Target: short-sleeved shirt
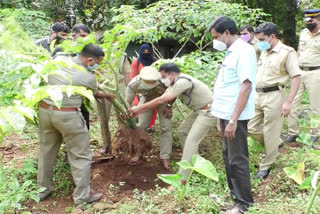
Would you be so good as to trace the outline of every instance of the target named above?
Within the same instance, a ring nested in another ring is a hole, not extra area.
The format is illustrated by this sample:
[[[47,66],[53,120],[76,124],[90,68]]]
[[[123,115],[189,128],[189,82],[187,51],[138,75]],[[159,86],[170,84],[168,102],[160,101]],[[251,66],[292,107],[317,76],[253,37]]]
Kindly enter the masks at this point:
[[[258,40],[255,38],[253,38],[253,39],[250,43],[254,49],[256,53],[256,57],[257,61],[258,61],[261,54],[261,51],[258,47]]]
[[[212,103],[212,92],[205,83],[202,82],[188,75],[184,74],[179,74],[179,76],[175,78],[175,83],[167,89],[166,93],[167,93],[174,96],[179,98],[183,104],[184,104],[189,108],[196,111],[206,106],[207,105]]]
[[[301,32],[299,40],[299,58],[298,56],[299,61],[299,65],[303,67],[311,67],[320,66],[320,30],[314,35],[307,29],[305,29],[301,31]]]
[[[254,96],[255,94],[256,64],[256,56],[254,48],[249,44],[245,42],[241,39],[237,39],[228,49],[225,57],[222,63],[217,79],[215,83],[214,90],[213,102],[211,108],[211,113],[218,118],[226,120],[230,120],[236,106],[240,91],[242,83],[248,79],[252,84],[252,90],[249,96],[247,104],[241,114],[238,120],[246,120],[250,119],[254,116],[255,102]]]
[[[270,52],[264,50],[261,55],[258,63],[257,74],[257,79],[256,88],[262,88],[276,86],[283,86],[287,83],[290,78],[301,74],[300,69],[298,63],[298,59],[296,51],[292,48],[283,44],[280,40],[276,45]]]
[[[61,68],[55,71],[55,74],[49,75],[48,80],[48,85],[65,85],[82,86],[92,91],[94,95],[98,90],[95,74],[90,72],[86,70],[86,67],[82,63],[78,56],[74,57],[68,56],[60,56],[56,58],[55,57],[55,61],[63,61],[70,65],[75,64],[83,68],[83,70],[78,69],[74,67],[70,68]],[[74,93],[69,97],[63,92],[62,107],[73,107],[77,108],[81,106],[82,102],[82,95]],[[49,98],[42,100],[50,105],[55,105],[53,101]]]
[[[51,52],[50,45],[50,41],[49,37],[45,37],[45,38],[40,39],[35,42],[36,45],[41,46],[48,51]]]
[[[161,96],[165,92],[166,88],[160,81],[156,81],[158,82],[156,86],[153,88],[149,90],[147,90],[141,87],[141,79],[139,74],[138,76],[134,77],[129,83],[126,90],[126,101],[130,104],[133,102],[134,98],[137,94],[144,96],[146,101],[150,101],[156,98]]]

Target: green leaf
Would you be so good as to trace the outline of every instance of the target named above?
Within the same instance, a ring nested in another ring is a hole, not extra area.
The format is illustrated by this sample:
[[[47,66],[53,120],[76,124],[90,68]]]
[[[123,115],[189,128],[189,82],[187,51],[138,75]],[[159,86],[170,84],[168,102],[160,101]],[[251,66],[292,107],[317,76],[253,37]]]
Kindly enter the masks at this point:
[[[219,176],[211,162],[203,158],[199,155],[195,154],[197,155],[193,155],[192,160],[192,165],[186,161],[184,161],[178,162],[178,165],[183,168],[186,169],[190,169],[195,171],[217,182],[219,181]]]
[[[307,133],[303,133],[305,132],[301,133],[300,132],[298,139],[297,137],[297,142],[300,142],[309,146],[312,146],[311,136]]]
[[[157,177],[161,179],[164,182],[172,186],[173,186],[177,188],[182,186],[181,185],[180,180],[181,180],[183,176],[180,174],[167,175],[165,174],[157,174]]]
[[[297,184],[301,185],[303,183],[303,179],[304,175],[305,166],[304,162],[300,162],[302,163],[298,163],[296,167],[286,167],[283,169],[288,177],[294,180]]]

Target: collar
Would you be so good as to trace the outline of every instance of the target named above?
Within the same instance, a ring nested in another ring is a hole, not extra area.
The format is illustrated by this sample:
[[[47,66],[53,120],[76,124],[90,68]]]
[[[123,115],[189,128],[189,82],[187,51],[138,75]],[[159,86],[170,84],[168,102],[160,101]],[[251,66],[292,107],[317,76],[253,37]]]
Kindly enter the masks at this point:
[[[256,40],[255,36],[251,42],[248,42],[253,45],[255,45],[257,42],[257,38]]]
[[[227,52],[231,52],[238,49],[237,45],[238,47],[238,44],[242,43],[240,42],[245,42],[240,38],[238,38],[238,39],[234,41],[232,45],[227,49]]]
[[[277,44],[275,46],[269,53],[274,52],[279,52],[281,48],[282,44],[283,43],[279,40]]]

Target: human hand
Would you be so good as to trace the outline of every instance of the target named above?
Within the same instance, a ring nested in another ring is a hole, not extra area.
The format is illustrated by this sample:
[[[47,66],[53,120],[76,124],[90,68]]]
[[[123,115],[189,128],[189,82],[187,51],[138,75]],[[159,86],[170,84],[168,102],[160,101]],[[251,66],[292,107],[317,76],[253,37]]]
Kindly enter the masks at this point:
[[[115,95],[114,94],[106,93],[105,94],[105,98],[111,102],[113,102],[115,98]]]
[[[288,116],[290,114],[291,108],[291,103],[287,101],[285,101],[282,106],[281,112],[281,116]]]
[[[234,124],[228,123],[225,129],[224,133],[224,137],[230,140],[234,139],[235,137],[236,127],[237,129],[237,124]]]
[[[140,114],[141,110],[140,110],[139,106],[133,106],[135,107],[130,107],[132,108],[128,109],[127,114],[129,117],[136,117]]]

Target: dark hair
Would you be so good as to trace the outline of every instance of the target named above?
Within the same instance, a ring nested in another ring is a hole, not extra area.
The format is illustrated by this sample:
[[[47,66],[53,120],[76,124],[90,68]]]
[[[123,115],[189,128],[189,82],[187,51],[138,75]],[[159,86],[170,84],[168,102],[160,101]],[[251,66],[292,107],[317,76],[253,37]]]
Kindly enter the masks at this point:
[[[241,32],[246,29],[247,29],[248,32],[253,33],[254,33],[254,30],[252,26],[250,25],[245,25],[247,26],[243,26],[240,28],[240,32]]]
[[[60,22],[57,22],[53,24],[52,27],[52,31],[55,32],[62,32],[69,33],[70,30],[68,26],[64,23]]]
[[[79,24],[75,24],[72,29],[72,32],[75,33],[80,33],[80,31],[82,31],[90,34],[90,30],[88,26],[80,23]]]
[[[209,30],[209,32],[214,28],[216,32],[223,34],[227,29],[229,31],[231,35],[233,35],[237,34],[237,27],[235,21],[230,18],[226,16],[219,16],[211,23],[208,30]]]
[[[278,38],[279,38],[279,34],[277,26],[274,23],[268,22],[264,23],[263,23],[259,25],[256,29],[255,33],[257,34],[262,33],[267,36],[269,37],[272,33],[273,34]]]
[[[167,73],[169,73],[174,72],[179,73],[181,72],[178,66],[174,63],[164,63],[166,64],[162,64],[159,69],[159,71],[163,71]]]
[[[105,56],[105,55],[102,49],[98,45],[92,44],[88,44],[84,46],[80,54],[82,56],[86,57],[90,57],[97,58]]]

